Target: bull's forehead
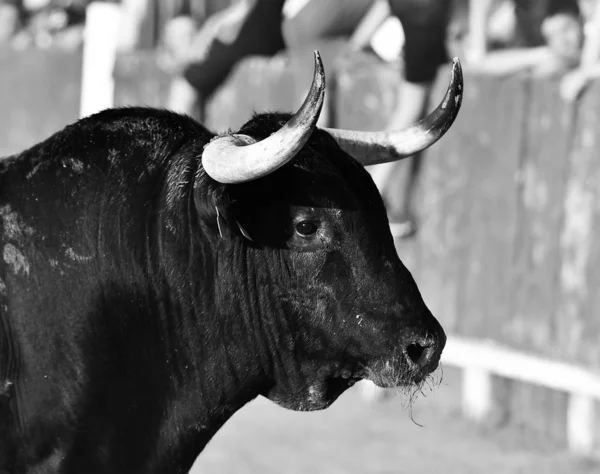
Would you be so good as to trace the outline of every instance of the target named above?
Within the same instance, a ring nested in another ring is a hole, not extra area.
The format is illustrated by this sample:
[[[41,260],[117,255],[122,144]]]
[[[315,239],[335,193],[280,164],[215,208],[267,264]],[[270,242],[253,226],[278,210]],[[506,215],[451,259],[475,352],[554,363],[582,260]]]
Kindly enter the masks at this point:
[[[364,203],[369,206],[382,205],[380,195],[369,173],[352,158],[337,147],[311,146],[303,149],[294,160],[281,169],[280,175],[273,177],[280,180],[279,191],[288,197],[292,204],[351,210],[355,211],[360,209]]]

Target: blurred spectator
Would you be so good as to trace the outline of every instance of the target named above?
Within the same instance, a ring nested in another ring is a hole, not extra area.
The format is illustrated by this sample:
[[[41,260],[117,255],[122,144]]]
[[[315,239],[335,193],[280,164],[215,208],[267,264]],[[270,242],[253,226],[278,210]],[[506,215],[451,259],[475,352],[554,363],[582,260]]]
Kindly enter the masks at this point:
[[[0,0],[0,44],[10,44],[16,48],[21,49],[31,46],[43,48],[53,45],[70,49],[79,47],[83,40],[83,32],[86,6],[92,0]],[[103,0],[116,2],[119,0]]]
[[[12,39],[22,25],[21,10],[20,0],[0,0],[0,46],[9,44]]]
[[[236,63],[244,57],[250,55],[274,55],[285,47],[281,30],[282,12],[284,0],[240,0],[207,18],[189,45],[180,56],[182,60],[179,69],[180,73],[173,79],[167,107],[180,112],[200,116],[203,103],[226,78]]]
[[[250,55],[273,56],[286,47],[286,43],[294,47],[320,38],[343,35],[349,36],[374,0],[237,0],[229,6],[208,17],[191,42],[188,34],[181,42],[189,44],[183,53],[172,54],[174,68],[182,72],[173,81],[167,106],[171,109],[198,116],[204,102],[227,77],[237,62]]]
[[[580,67],[570,72],[563,77],[561,84],[561,96],[568,101],[572,101],[576,99],[587,85],[594,79],[600,77],[600,0],[596,0],[595,11],[591,19],[586,26],[586,30],[584,46],[582,51]]]
[[[233,0],[121,0],[123,13],[121,32],[119,40],[119,50],[123,52],[145,49],[154,49],[170,42],[171,36],[186,36],[191,28],[195,30],[201,26],[207,18],[230,5]],[[184,29],[183,33],[178,32],[179,28]]]
[[[401,129],[423,118],[429,103],[431,90],[439,67],[448,60],[446,41],[451,14],[452,2],[447,0],[377,0],[370,11],[356,31],[350,42],[355,49],[362,48],[370,39],[379,26],[385,21],[390,14],[398,18],[402,26],[404,36],[402,77],[398,85],[398,105],[388,124],[388,129]],[[416,214],[413,208],[414,195],[422,163],[422,155],[418,154],[408,160],[409,171],[407,175],[403,171],[404,163],[389,163],[371,167],[369,170],[384,199],[391,224],[397,237],[404,238],[412,237],[417,232]],[[401,178],[404,173],[406,180],[402,183]]]
[[[15,46],[22,47],[31,45],[42,48],[57,44],[70,49],[78,47],[82,42],[86,2],[82,1],[52,0],[23,0],[24,13],[27,19],[25,27],[15,38]]]
[[[470,7],[468,62],[470,69],[478,72],[502,75],[523,72],[527,72],[540,76],[549,76],[563,73],[578,66],[583,38],[583,24],[580,10],[577,0],[502,0],[500,6],[496,5],[495,18],[488,22],[490,11],[495,4],[494,0],[471,0]],[[493,25],[492,38],[488,29],[488,25]]]

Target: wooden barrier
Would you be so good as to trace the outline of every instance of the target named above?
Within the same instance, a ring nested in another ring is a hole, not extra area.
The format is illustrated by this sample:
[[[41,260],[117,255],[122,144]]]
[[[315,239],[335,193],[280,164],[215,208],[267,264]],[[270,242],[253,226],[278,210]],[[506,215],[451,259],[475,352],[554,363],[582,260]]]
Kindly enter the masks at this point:
[[[600,87],[591,88],[577,106],[567,106],[558,99],[558,83],[521,78],[499,79],[465,76],[464,106],[451,130],[437,145],[428,150],[417,202],[421,226],[416,240],[398,243],[399,254],[413,273],[429,307],[450,334],[449,352],[465,369],[465,411],[473,416],[526,424],[569,442],[575,451],[589,453],[600,446],[592,434],[600,428],[600,418],[593,397],[584,387],[600,370],[600,298],[594,291],[600,284],[600,242],[592,237],[600,232],[600,167],[597,150],[600,137]],[[32,51],[22,55],[0,54],[0,91],[4,126],[0,128],[0,152],[17,151],[42,139],[78,117],[81,56]],[[251,57],[240,64],[207,105],[207,124],[217,131],[238,127],[255,111],[296,109],[309,86],[312,69],[312,45],[304,50],[270,59]],[[340,42],[318,45],[325,60],[328,84],[328,105],[322,123],[351,128],[374,129],[383,127],[396,102],[397,69],[365,55],[339,59]],[[149,54],[118,58],[115,73],[115,105],[164,105],[170,77],[158,69],[155,58]],[[524,366],[528,356],[587,370],[590,379],[577,387],[563,385],[529,378],[500,370],[509,365]],[[484,367],[473,364],[486,349],[477,342],[486,338],[501,344],[503,349],[490,359],[498,365]],[[441,70],[434,101],[443,96],[449,74]],[[458,357],[455,341],[465,341]],[[2,61],[11,61],[10,67],[2,67]],[[510,356],[511,349],[522,359]]]
[[[556,387],[549,379],[526,382],[528,374],[519,375],[519,364],[528,359],[523,353],[553,361],[570,362],[590,369],[590,378],[600,369],[600,319],[594,310],[598,245],[592,240],[598,222],[595,202],[600,202],[595,141],[599,135],[600,89],[592,89],[579,107],[568,106],[558,99],[558,82],[518,78],[504,79],[476,77],[466,75],[463,107],[453,127],[437,145],[428,150],[417,202],[421,226],[416,241],[398,244],[399,253],[413,273],[428,305],[450,333],[447,362],[465,368],[465,412],[474,417],[527,425],[554,438],[564,439],[574,451],[590,453],[600,445],[593,432],[600,430],[600,417],[594,413],[594,398],[581,396],[586,386]],[[392,70],[375,62],[358,61],[337,72],[336,125],[363,129],[381,127],[394,99]],[[503,343],[504,350],[495,352],[497,365],[510,367],[510,375],[494,368],[477,366],[481,338]],[[443,96],[448,72],[441,70],[434,101]],[[517,363],[508,357],[510,349],[518,351]],[[467,337],[474,343],[452,343]]]
[[[24,53],[0,48],[0,156],[5,156],[22,150],[46,138],[66,125],[75,121],[79,116],[79,100],[81,85],[81,52],[69,53],[55,49],[43,50],[31,49]]]

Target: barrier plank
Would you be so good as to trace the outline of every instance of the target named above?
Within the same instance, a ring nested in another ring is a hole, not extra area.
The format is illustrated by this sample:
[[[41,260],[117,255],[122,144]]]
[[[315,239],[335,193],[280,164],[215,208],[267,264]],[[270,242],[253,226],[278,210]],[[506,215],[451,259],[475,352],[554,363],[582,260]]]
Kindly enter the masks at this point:
[[[0,102],[1,106],[0,121],[0,156],[5,156],[25,149],[48,137],[65,126],[77,120],[79,116],[79,100],[81,81],[81,51],[70,52],[54,48],[43,50],[33,48],[22,52],[7,49],[0,49]]]
[[[463,336],[486,337],[493,335],[501,339],[507,307],[511,297],[512,260],[514,252],[513,239],[517,224],[517,209],[515,176],[518,169],[524,131],[525,107],[528,97],[524,81],[518,78],[506,80],[480,77],[470,81],[471,97],[475,104],[470,113],[463,115],[461,125],[469,127],[467,135],[461,142],[462,158],[461,164],[467,172],[464,187],[461,191],[463,201],[468,210],[462,232],[463,246],[457,257],[462,260],[463,272],[460,282],[463,286],[459,308],[460,320],[459,330]]]
[[[554,321],[556,310],[560,247],[559,239],[560,229],[564,217],[563,208],[565,186],[574,129],[574,109],[558,99],[558,81],[532,80],[527,83],[527,100],[519,167],[516,176],[516,187],[518,207],[514,241],[514,252],[512,262],[510,298],[504,320],[502,338],[516,348],[557,358],[562,352],[562,348],[557,345],[556,327]],[[566,425],[569,397],[562,392],[522,383],[509,383],[508,387],[507,410],[513,423],[530,427],[555,439],[566,441]]]
[[[141,51],[133,54],[126,54],[122,53],[117,56],[113,75],[115,82],[115,95],[114,100],[115,106],[139,106],[166,107],[169,87],[172,76],[160,68],[157,62],[156,54],[151,51]]]
[[[597,86],[585,95],[579,106],[577,126],[570,161],[570,171],[566,186],[564,205],[564,219],[560,236],[560,261],[558,310],[554,322],[556,329],[556,344],[560,348],[562,356],[596,368],[600,368],[600,320],[598,313],[600,298],[597,290],[600,284],[600,269],[597,264],[600,259],[600,245],[595,237],[600,234],[600,164],[598,153],[600,134],[598,126],[600,119],[600,90]]]
[[[447,331],[458,332],[461,324],[464,293],[463,281],[465,268],[463,258],[468,241],[464,238],[469,214],[469,202],[464,195],[473,159],[478,159],[475,155],[466,154],[464,148],[473,142],[471,116],[478,113],[477,90],[466,77],[461,111],[452,127],[438,143],[426,151],[423,174],[416,201],[420,223],[418,238],[418,264],[419,284],[425,301]],[[434,101],[443,96],[447,84],[448,70],[438,73],[438,80],[432,95]]]
[[[529,83],[526,119],[523,123],[524,130],[516,186],[518,205],[517,225],[515,229],[513,264],[511,282],[511,296],[507,306],[503,334],[505,340],[520,349],[529,350],[533,348],[540,353],[555,357],[562,353],[562,348],[556,345],[557,337],[554,321],[557,303],[560,244],[560,230],[564,217],[563,207],[574,124],[574,109],[557,98],[559,94],[557,81],[546,81],[536,80]]]

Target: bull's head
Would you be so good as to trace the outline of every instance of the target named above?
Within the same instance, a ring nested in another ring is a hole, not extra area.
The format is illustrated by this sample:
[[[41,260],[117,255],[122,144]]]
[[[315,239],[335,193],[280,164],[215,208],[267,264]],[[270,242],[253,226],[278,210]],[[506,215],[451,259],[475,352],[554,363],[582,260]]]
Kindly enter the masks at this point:
[[[411,275],[397,256],[381,196],[364,166],[398,160],[416,153],[435,143],[450,127],[461,107],[462,77],[459,61],[454,59],[451,82],[444,100],[429,116],[405,130],[391,133],[374,133],[316,128],[325,92],[324,70],[319,55],[315,53],[316,63],[314,79],[306,100],[295,115],[268,114],[256,116],[237,133],[216,137],[205,147],[202,162],[215,201],[217,225],[224,251],[243,263],[246,281],[252,280],[260,296],[245,296],[256,299],[245,306],[255,313],[267,312],[277,316],[266,318],[257,313],[265,342],[275,360],[266,363],[271,383],[265,395],[283,406],[302,410],[325,408],[358,379],[367,378],[384,387],[418,385],[437,367],[446,339],[443,329],[427,308]]]

